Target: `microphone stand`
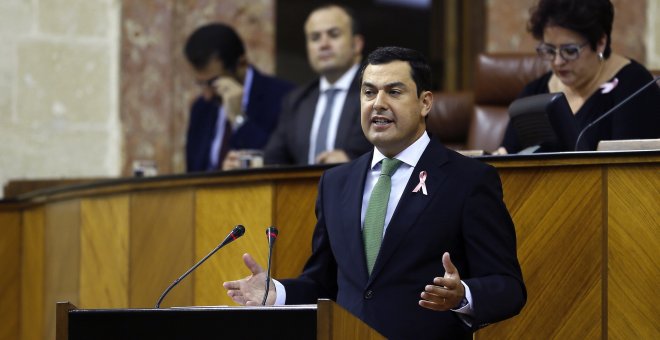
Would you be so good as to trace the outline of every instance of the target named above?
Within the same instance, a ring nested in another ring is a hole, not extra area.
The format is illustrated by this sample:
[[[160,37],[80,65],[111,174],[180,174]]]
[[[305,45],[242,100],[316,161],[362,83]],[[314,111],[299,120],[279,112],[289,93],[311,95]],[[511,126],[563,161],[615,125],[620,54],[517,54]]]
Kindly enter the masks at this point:
[[[646,84],[635,92],[616,105],[599,117],[593,121],[581,130],[576,140],[574,151],[578,151],[579,144],[582,137],[585,132],[594,125],[609,115],[623,105],[629,101],[634,98],[640,93],[653,84],[660,80],[660,76],[657,76],[650,82]]]
[[[271,264],[273,247],[278,234],[278,231],[276,227],[268,227],[266,233],[268,238],[269,246],[269,252],[267,266],[267,275],[265,285],[265,291],[264,296],[262,302],[262,306],[265,306],[269,292],[270,287],[271,273]]]
[[[160,304],[168,293],[172,289],[182,280],[186,277],[199,266],[220,249],[229,243],[235,240],[244,234],[245,228],[241,225],[237,225],[227,237],[215,248],[203,258],[187,271],[177,279],[170,284],[161,295],[157,302],[155,306],[156,309],[160,308]]]

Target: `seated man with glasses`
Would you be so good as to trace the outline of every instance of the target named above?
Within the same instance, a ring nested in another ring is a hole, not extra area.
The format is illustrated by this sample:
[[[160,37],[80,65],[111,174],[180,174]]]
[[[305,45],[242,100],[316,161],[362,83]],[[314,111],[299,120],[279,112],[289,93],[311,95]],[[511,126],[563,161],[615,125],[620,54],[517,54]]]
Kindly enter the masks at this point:
[[[519,97],[525,97],[537,94],[563,92],[571,108],[577,130],[581,130],[619,103],[652,80],[652,76],[647,69],[636,61],[611,52],[611,34],[614,10],[611,0],[540,0],[537,6],[533,8],[528,30],[540,41],[537,51],[539,57],[551,63],[552,71],[527,85]],[[585,132],[580,143],[579,150],[595,150],[599,141],[604,140],[660,138],[660,86],[651,86]],[[521,149],[516,132],[510,124],[498,153],[515,153]],[[543,151],[569,151],[567,150],[538,150]]]
[[[243,43],[237,33],[231,28],[222,24],[209,24],[199,28],[188,38],[184,51],[202,93],[192,105],[186,141],[186,168],[188,172],[210,171],[222,168],[223,161],[229,150],[256,149],[263,149],[277,124],[283,97],[293,88],[293,84],[280,79],[265,75],[256,70],[247,60]]]

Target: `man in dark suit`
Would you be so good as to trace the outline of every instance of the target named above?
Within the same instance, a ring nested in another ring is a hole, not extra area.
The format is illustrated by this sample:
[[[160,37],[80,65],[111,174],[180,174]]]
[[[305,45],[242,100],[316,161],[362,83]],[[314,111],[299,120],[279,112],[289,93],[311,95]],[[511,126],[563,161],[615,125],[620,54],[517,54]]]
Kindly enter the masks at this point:
[[[226,25],[216,23],[203,26],[196,30],[188,39],[184,51],[203,93],[192,105],[186,141],[186,163],[188,172],[215,170],[221,168],[224,159],[229,150],[248,149],[263,149],[267,142],[277,123],[282,99],[294,86],[290,83],[261,73],[248,63],[243,43],[235,31]]]
[[[298,165],[334,163],[346,162],[368,151],[371,147],[361,130],[359,122],[359,87],[357,77],[364,41],[352,11],[345,7],[337,5],[325,5],[312,11],[305,24],[305,32],[309,64],[321,77],[293,91],[285,100],[277,129],[271,137],[265,149],[264,162],[268,164],[294,164]]]
[[[516,238],[514,226],[502,198],[501,182],[495,169],[484,163],[459,155],[427,136],[425,119],[431,107],[430,68],[422,55],[415,51],[396,47],[379,48],[370,54],[361,81],[361,122],[363,131],[375,149],[352,162],[327,170],[321,178],[316,209],[317,223],[312,242],[312,254],[299,278],[272,282],[267,304],[293,304],[314,303],[317,298],[331,298],[389,339],[471,339],[473,331],[488,324],[517,315],[526,302],[526,292],[516,252]],[[265,272],[248,254],[243,258],[252,275],[245,279],[224,283],[229,295],[239,304],[256,305],[263,299]]]

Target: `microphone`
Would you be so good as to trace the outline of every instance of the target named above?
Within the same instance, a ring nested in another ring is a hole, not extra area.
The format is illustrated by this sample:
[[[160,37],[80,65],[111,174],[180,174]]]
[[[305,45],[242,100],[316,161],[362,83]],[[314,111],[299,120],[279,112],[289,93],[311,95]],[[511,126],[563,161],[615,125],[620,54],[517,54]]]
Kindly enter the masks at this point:
[[[265,306],[269,291],[270,286],[271,274],[271,262],[273,247],[278,235],[278,229],[273,226],[266,228],[266,233],[268,241],[269,249],[267,268],[267,274],[265,286],[265,293],[262,301],[262,305]]]
[[[638,90],[624,99],[623,101],[616,105],[599,117],[583,128],[578,135],[575,145],[574,151],[578,151],[579,144],[582,137],[585,132],[597,123],[603,119],[608,116],[630,100],[634,98],[642,92],[647,88],[654,84],[659,80],[660,80],[660,76],[657,76],[651,81],[646,84]]]
[[[245,228],[241,225],[234,226],[234,228],[220,244],[208,254],[187,271],[180,277],[167,287],[158,300],[155,306],[156,309],[160,308],[160,304],[168,293],[172,289],[182,280],[186,277],[194,270],[221,248],[237,239],[242,236],[245,232]]]

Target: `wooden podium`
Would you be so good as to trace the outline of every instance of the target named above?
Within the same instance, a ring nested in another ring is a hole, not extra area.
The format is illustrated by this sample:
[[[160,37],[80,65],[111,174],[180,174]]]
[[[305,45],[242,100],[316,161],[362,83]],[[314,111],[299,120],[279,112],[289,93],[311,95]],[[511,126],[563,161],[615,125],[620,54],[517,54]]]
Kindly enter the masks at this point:
[[[330,300],[320,299],[317,305],[305,305],[258,307],[198,307],[151,309],[78,309],[70,302],[57,302],[57,340],[96,339],[205,339],[216,338],[249,339],[384,339],[384,337],[335,303]]]

